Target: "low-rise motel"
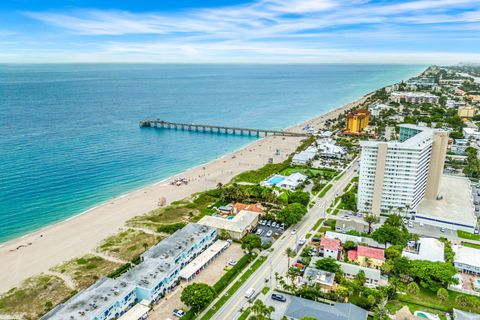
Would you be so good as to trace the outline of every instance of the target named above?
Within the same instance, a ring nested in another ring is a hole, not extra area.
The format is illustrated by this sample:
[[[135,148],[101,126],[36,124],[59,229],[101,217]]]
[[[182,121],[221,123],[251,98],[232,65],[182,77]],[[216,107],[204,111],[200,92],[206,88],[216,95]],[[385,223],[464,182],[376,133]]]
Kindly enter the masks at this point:
[[[106,320],[117,319],[127,312],[130,308],[140,302],[145,306],[156,302],[173,289],[179,282],[181,270],[216,241],[217,235],[217,229],[198,224],[192,223],[186,226],[147,251],[141,257],[141,263],[116,279],[104,278],[85,290],[80,292],[64,303],[58,306],[45,315],[42,319],[57,320]],[[199,264],[197,268],[203,268]],[[216,255],[211,255],[213,259]]]

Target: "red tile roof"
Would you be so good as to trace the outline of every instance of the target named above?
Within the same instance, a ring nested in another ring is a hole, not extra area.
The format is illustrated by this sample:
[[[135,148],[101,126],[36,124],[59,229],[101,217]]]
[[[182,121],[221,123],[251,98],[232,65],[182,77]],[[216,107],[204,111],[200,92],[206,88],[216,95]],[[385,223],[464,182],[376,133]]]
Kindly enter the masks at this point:
[[[349,250],[348,253],[348,259],[351,261],[356,261],[358,257],[357,250]]]
[[[264,212],[263,211],[263,206],[259,203],[255,204],[251,204],[235,203],[234,206],[234,211],[237,213],[243,210],[260,213]]]
[[[384,250],[375,248],[362,246],[358,246],[357,250],[358,254],[358,256],[361,256],[370,258],[383,261],[385,260],[384,254]]]
[[[331,250],[341,250],[341,242],[337,239],[333,239],[322,237],[321,240],[320,244],[324,249]]]

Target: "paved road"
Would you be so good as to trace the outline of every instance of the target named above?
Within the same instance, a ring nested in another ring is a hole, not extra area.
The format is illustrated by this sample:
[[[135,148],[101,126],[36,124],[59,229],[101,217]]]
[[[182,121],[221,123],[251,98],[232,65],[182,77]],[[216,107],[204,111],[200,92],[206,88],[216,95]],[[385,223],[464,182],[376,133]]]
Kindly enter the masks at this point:
[[[325,218],[325,212],[331,202],[335,199],[336,195],[341,193],[355,175],[358,168],[358,161],[354,161],[339,180],[335,181],[332,188],[320,199],[314,198],[316,205],[310,209],[308,213],[296,227],[297,231],[295,235],[290,234],[291,229],[287,230],[284,236],[279,239],[272,245],[273,252],[262,252],[268,257],[266,262],[256,271],[218,311],[212,318],[220,320],[229,319],[236,319],[241,315],[240,309],[248,306],[248,302],[244,295],[249,288],[254,288],[257,296],[264,286],[274,287],[275,283],[268,285],[264,279],[269,278],[271,282],[275,282],[274,274],[277,272],[282,275],[286,274],[288,260],[285,254],[286,248],[295,248],[297,241],[310,231],[315,223],[321,218]]]

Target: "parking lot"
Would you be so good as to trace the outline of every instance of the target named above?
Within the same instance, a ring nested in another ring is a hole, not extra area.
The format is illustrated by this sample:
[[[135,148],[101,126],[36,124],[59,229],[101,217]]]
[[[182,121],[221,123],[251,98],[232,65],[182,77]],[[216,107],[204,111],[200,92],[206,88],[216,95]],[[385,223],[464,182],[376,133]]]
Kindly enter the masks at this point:
[[[276,240],[274,239],[279,237],[286,231],[282,229],[280,225],[273,226],[273,221],[269,220],[261,220],[257,227],[254,231],[254,233],[260,236],[262,240],[262,245],[267,243],[270,242],[272,243]],[[268,225],[269,223],[267,222],[270,222],[270,226]]]

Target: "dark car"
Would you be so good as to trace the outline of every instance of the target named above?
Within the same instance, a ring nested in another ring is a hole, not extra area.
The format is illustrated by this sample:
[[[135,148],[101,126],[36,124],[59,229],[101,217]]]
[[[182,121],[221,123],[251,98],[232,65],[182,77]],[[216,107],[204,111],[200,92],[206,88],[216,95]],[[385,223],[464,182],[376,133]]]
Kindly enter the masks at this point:
[[[286,297],[284,295],[273,293],[271,296],[272,299],[277,301],[286,302]]]

